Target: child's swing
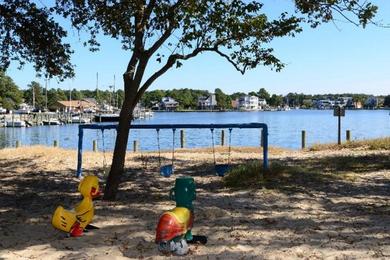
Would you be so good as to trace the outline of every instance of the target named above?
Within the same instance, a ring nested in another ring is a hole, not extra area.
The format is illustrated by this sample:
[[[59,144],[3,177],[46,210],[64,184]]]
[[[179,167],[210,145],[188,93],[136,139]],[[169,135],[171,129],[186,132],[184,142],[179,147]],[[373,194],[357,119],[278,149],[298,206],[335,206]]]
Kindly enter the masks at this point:
[[[161,154],[160,141],[160,137],[159,132],[160,134],[160,129],[156,129],[157,133],[157,138],[158,150],[159,154],[158,157],[159,161],[160,175],[166,177],[170,177],[174,172],[174,168],[175,150],[175,135],[176,129],[172,129],[173,140],[172,147],[172,155],[171,164],[163,165],[162,167],[161,160]]]
[[[102,144],[103,160],[103,175],[106,176],[107,176],[109,171],[107,166],[106,153],[105,143],[104,136],[104,129],[101,129],[102,137]]]
[[[217,175],[222,177],[229,171],[230,167],[231,149],[231,138],[232,128],[229,128],[229,135],[228,162],[227,164],[217,164],[216,161],[215,149],[214,138],[214,129],[212,128],[211,127],[212,141],[213,157],[214,161],[214,165],[215,171]]]

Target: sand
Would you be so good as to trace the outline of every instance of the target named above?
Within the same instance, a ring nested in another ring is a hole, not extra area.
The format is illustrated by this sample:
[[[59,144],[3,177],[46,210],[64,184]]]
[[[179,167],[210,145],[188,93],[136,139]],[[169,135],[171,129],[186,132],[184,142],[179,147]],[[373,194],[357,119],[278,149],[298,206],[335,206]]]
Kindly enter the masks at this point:
[[[212,155],[210,150],[184,150],[177,153],[177,177],[184,174],[194,176],[197,186],[197,199],[195,203],[195,223],[192,233],[206,235],[209,241],[207,245],[191,245],[189,255],[181,258],[196,259],[368,259],[373,258],[390,259],[390,151],[372,151],[350,150],[309,152],[272,149],[269,160],[293,164],[305,164],[309,162],[322,168],[326,176],[342,173],[343,178],[300,178],[282,187],[235,190],[224,188],[221,178],[213,175]],[[118,198],[115,202],[96,200],[96,214],[93,224],[101,228],[89,232],[79,238],[70,238],[50,225],[51,215],[58,204],[70,208],[81,200],[76,188],[79,181],[75,176],[76,151],[36,146],[0,150],[0,259],[164,259],[168,257],[159,253],[154,242],[156,225],[160,213],[175,206],[168,198],[169,189],[174,186],[174,177],[166,178],[159,176],[156,153],[131,153],[127,158],[126,165],[127,171],[123,179]],[[109,163],[111,154],[85,152],[83,168],[85,174],[97,174],[102,178],[104,174],[102,170],[104,158]],[[232,162],[237,163],[261,157],[258,150],[237,148],[232,151]],[[227,162],[226,149],[218,149],[217,162]],[[347,166],[334,168],[331,163],[348,157]],[[170,154],[164,153],[163,163],[168,163]]]

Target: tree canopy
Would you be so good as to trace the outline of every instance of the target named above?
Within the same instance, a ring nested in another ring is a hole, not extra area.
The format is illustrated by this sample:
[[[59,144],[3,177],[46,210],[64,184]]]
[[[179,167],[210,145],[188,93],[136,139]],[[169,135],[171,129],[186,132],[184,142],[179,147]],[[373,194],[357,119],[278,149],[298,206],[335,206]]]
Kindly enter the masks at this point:
[[[5,73],[4,72],[0,70],[0,106],[9,110],[17,108],[17,105],[21,103],[23,99],[23,94],[19,89],[18,87],[9,76],[5,75]]]
[[[205,52],[211,52],[223,58],[242,74],[261,65],[267,66],[279,71],[285,66],[274,53],[271,42],[278,37],[292,36],[302,31],[302,24],[310,24],[313,28],[324,22],[332,21],[336,15],[340,15],[350,22],[364,27],[371,21],[378,8],[365,0],[295,0],[295,13],[282,12],[278,18],[272,19],[263,11],[263,1],[225,0],[137,0],[122,1],[108,0],[57,0],[52,8],[37,8],[32,0],[5,0],[0,4],[1,66],[6,69],[10,60],[15,59],[21,62],[34,62],[37,70],[45,70],[49,76],[55,75],[72,76],[72,68],[69,63],[70,47],[62,41],[66,35],[66,31],[56,23],[49,12],[53,12],[71,20],[72,26],[81,31],[86,31],[90,36],[85,43],[93,52],[99,48],[98,35],[103,34],[121,41],[124,49],[130,51],[130,58],[123,74],[124,84],[124,99],[119,122],[112,164],[105,191],[105,199],[114,199],[123,170],[132,112],[144,93],[153,82],[174,66],[180,67],[183,61],[188,60]],[[144,74],[151,60],[161,63],[160,67],[149,75]]]

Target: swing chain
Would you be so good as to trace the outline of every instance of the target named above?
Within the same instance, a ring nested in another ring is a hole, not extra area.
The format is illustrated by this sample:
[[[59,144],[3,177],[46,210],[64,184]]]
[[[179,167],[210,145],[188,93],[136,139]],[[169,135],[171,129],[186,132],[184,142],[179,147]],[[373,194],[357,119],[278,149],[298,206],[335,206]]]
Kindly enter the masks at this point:
[[[215,152],[214,137],[214,128],[209,129],[211,130],[212,136],[212,149],[213,153],[214,167],[216,164],[216,157]]]
[[[175,153],[175,135],[176,129],[174,128],[172,129],[173,133],[173,138],[172,153],[172,169],[174,165]]]
[[[230,167],[231,157],[231,140],[232,132],[232,128],[229,128],[229,142],[228,157],[228,164]]]
[[[157,128],[156,130],[157,134],[157,138],[158,150],[158,158],[159,168],[161,168],[161,155],[160,140],[160,129]]]
[[[106,177],[107,174],[107,167],[106,152],[105,146],[104,135],[104,129],[102,128],[101,130],[102,134],[102,138],[103,154],[103,172]]]

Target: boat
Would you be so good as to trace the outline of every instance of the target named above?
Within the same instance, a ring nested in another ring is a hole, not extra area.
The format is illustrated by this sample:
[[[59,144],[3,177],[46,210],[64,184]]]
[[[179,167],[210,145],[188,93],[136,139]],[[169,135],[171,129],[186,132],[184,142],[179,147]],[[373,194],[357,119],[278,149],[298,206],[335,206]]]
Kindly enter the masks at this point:
[[[58,119],[48,119],[50,120],[45,120],[42,122],[44,126],[45,125],[62,125],[62,121],[61,123]]]
[[[6,127],[26,127],[26,123],[23,121],[19,120],[16,120],[12,121],[6,121],[5,124]]]
[[[145,117],[153,117],[154,116],[154,112],[150,110],[145,110],[144,113]]]
[[[97,122],[119,122],[119,114],[98,114],[94,116],[94,121]]]
[[[69,123],[73,123],[86,124],[91,123],[91,119],[89,118],[83,118],[79,116],[76,116],[72,117],[69,121]]]

